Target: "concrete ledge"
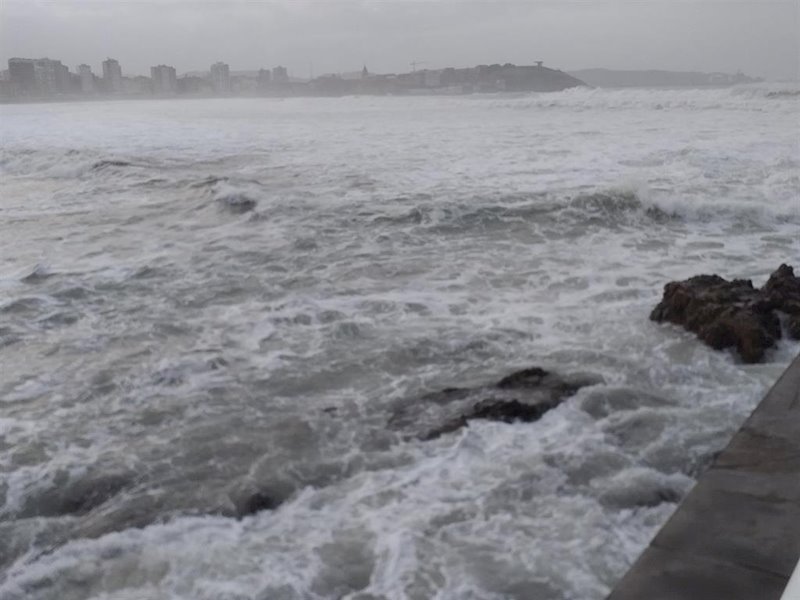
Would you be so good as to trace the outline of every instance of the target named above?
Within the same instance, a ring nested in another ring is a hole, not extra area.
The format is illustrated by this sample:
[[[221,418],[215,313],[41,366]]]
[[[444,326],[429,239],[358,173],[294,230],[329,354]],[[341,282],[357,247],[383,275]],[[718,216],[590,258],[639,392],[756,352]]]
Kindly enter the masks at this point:
[[[692,490],[641,556],[609,596],[608,600],[779,600],[800,557],[800,355],[788,368]]]

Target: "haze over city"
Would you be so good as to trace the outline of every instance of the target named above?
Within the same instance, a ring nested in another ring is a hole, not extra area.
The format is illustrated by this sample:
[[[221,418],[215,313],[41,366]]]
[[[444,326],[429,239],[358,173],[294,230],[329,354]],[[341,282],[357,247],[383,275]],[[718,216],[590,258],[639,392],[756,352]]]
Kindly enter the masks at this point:
[[[468,66],[489,61],[529,64],[538,59],[567,70],[591,67],[742,72],[771,79],[797,79],[799,54],[797,1],[719,2],[715,1],[597,2],[532,2],[406,1],[386,2],[224,1],[197,3],[184,1],[100,2],[69,0],[37,1],[7,0],[0,5],[0,64],[15,56],[57,57],[71,68],[87,62],[97,70],[102,59],[111,55],[125,65],[126,75],[147,75],[152,64],[172,63],[179,73],[203,69],[220,60],[239,70],[282,64],[297,76],[356,70],[366,63],[373,72],[405,72],[412,61],[424,62],[431,68]]]

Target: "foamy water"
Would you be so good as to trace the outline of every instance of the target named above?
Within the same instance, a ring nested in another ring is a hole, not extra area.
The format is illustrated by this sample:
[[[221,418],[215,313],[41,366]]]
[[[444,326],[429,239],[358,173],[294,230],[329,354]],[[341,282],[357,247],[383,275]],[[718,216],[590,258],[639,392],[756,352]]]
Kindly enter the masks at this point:
[[[191,100],[0,106],[0,570],[0,599],[280,599],[419,600],[589,599],[604,598],[798,349],[784,340],[763,365],[742,365],[733,355],[709,350],[684,331],[647,320],[666,282],[704,272],[763,281],[781,262],[800,263],[800,95],[784,85],[715,90],[578,90],[542,95],[400,98]],[[434,389],[488,382],[528,365],[603,378],[532,424],[473,421],[468,428],[430,442],[410,440],[386,425],[393,410]],[[237,520],[237,505],[257,491],[273,499],[278,507]]]

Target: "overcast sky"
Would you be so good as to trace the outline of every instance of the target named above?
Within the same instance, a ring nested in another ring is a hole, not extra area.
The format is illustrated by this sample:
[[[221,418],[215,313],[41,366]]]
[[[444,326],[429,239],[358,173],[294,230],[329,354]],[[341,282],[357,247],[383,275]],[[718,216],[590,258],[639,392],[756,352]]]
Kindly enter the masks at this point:
[[[800,66],[800,0],[627,0],[581,1],[359,0],[208,0],[0,0],[0,59],[4,65],[10,56],[59,58],[73,70],[79,63],[89,63],[97,73],[106,56],[119,59],[125,75],[149,74],[149,66],[166,62],[180,72],[205,69],[220,59],[237,71],[284,64],[294,76],[359,70],[364,63],[374,72],[408,72],[412,61],[424,61],[427,68],[510,62],[526,65],[541,59],[549,66],[569,70],[591,67],[743,72],[773,79],[799,78]]]

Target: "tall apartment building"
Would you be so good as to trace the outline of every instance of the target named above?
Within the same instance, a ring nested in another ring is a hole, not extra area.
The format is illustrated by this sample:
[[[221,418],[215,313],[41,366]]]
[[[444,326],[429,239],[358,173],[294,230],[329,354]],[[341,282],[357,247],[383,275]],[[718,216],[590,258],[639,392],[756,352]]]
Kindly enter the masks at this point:
[[[35,61],[32,59],[12,58],[8,60],[9,79],[13,94],[18,95],[32,95],[37,93],[37,83],[35,71]]]
[[[176,71],[173,67],[165,65],[151,66],[151,76],[153,91],[156,94],[175,94],[177,91],[177,80]]]
[[[285,67],[281,66],[275,66],[272,71],[272,82],[277,83],[289,83],[289,78],[288,71]]]
[[[37,59],[13,58],[8,60],[9,68],[9,78],[14,95],[39,95],[46,96],[61,93],[69,93],[71,89],[71,80],[68,68],[59,61],[47,58]]]
[[[231,92],[231,80],[230,76],[229,65],[221,62],[213,64],[210,68],[210,76],[212,84],[216,93],[221,94],[226,94]]]
[[[89,65],[83,64],[78,66],[78,76],[79,74],[81,92],[85,94],[91,94],[96,91],[95,87],[94,76]]]
[[[121,69],[119,62],[114,59],[109,58],[102,63],[104,85],[107,92],[116,93],[120,93],[124,91]]]

